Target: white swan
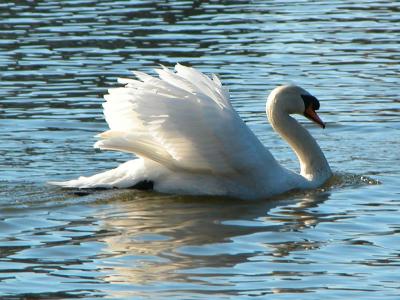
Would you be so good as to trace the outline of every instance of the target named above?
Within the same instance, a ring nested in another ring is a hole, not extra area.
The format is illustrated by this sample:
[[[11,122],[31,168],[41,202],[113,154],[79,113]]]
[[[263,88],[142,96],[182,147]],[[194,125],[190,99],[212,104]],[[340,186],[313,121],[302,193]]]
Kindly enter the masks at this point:
[[[228,91],[214,74],[211,78],[194,69],[177,64],[174,72],[164,67],[156,70],[158,78],[139,72],[133,72],[139,80],[127,79],[118,79],[125,87],[109,89],[109,94],[105,95],[104,116],[111,129],[97,136],[101,139],[93,146],[102,149],[123,151],[136,154],[139,158],[127,162],[114,169],[89,177],[81,177],[75,180],[53,183],[64,187],[87,188],[126,188],[153,189],[160,192],[179,194],[202,195],[223,195],[247,199],[265,198],[294,189],[306,189],[318,187],[331,177],[332,173],[326,158],[316,142],[306,129],[299,124],[290,114],[302,114],[324,127],[323,123],[315,112],[319,107],[319,101],[302,88],[292,85],[277,87],[270,94],[267,101],[267,115],[272,126],[290,145],[300,161],[301,173],[297,174],[281,166],[241,119],[230,103]]]

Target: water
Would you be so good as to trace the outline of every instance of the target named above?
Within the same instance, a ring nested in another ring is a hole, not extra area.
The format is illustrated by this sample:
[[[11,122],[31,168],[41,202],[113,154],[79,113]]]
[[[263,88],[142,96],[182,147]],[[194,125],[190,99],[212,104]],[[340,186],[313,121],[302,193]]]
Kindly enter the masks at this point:
[[[208,299],[400,299],[400,190],[399,60],[400,18],[398,3],[387,1],[173,1],[50,1],[5,2],[0,4],[0,77],[0,297],[13,299],[24,298]],[[309,90],[321,100],[321,118],[328,123],[324,131],[306,121],[302,121],[320,143],[336,175],[330,185],[316,191],[286,194],[273,199],[253,202],[219,198],[198,198],[129,191],[101,191],[84,195],[46,185],[47,180],[61,180],[94,173],[114,167],[131,157],[126,154],[96,151],[91,147],[95,140],[92,136],[107,128],[101,112],[101,96],[115,84],[117,76],[129,76],[128,70],[150,71],[160,63],[171,66],[178,62],[194,66],[207,73],[218,73],[231,92],[232,102],[242,117],[283,165],[298,169],[296,158],[285,143],[273,133],[266,121],[264,108],[267,91],[279,84],[294,82]]]

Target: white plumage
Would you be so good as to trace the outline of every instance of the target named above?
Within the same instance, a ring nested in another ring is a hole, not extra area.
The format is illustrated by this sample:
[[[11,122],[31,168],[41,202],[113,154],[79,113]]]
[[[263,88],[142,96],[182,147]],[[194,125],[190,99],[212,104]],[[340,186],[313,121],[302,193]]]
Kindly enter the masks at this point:
[[[104,114],[110,130],[98,135],[100,139],[94,146],[101,149],[114,150],[135,153],[139,158],[120,165],[118,168],[89,177],[81,177],[75,180],[54,183],[66,187],[88,188],[103,187],[110,188],[114,187],[123,188],[134,186],[143,181],[152,182],[154,190],[161,192],[185,194],[224,195],[250,199],[266,197],[295,188],[307,188],[319,185],[329,177],[331,173],[325,158],[317,145],[310,148],[310,152],[321,152],[323,159],[320,168],[324,169],[322,174],[298,175],[280,166],[273,157],[241,119],[229,101],[229,93],[214,74],[211,78],[194,69],[177,64],[174,72],[164,67],[156,70],[158,78],[139,72],[134,72],[138,80],[120,78],[118,81],[126,86],[108,90],[109,94],[105,95]],[[302,89],[294,86],[290,86],[286,89],[295,89],[300,94],[309,94]],[[270,101],[285,104],[290,100],[277,101],[279,97]],[[308,133],[295,121],[301,129],[301,134]],[[302,162],[301,155],[294,149]],[[304,106],[299,109],[305,110]]]

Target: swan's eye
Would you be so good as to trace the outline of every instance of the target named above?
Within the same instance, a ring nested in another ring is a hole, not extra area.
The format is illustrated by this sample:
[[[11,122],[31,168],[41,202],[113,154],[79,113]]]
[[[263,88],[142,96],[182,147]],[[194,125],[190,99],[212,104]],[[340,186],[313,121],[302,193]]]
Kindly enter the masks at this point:
[[[301,95],[302,98],[304,102],[305,108],[306,110],[311,104],[311,106],[315,111],[319,109],[320,108],[320,104],[317,98],[311,95]]]

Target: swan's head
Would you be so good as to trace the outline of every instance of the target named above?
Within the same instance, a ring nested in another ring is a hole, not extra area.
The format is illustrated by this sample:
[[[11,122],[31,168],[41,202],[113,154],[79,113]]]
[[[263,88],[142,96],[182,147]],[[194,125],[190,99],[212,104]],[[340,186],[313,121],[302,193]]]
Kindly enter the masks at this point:
[[[270,94],[267,101],[267,113],[271,123],[275,113],[276,114],[279,113],[294,114],[298,114],[302,115],[321,126],[323,128],[325,128],[325,124],[319,117],[316,112],[319,108],[320,104],[316,97],[312,96],[309,92],[298,86],[294,85],[283,85],[285,86],[280,86],[274,89]]]

